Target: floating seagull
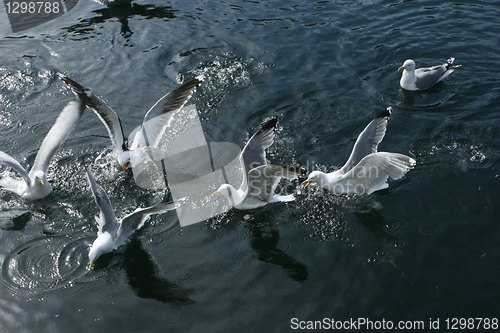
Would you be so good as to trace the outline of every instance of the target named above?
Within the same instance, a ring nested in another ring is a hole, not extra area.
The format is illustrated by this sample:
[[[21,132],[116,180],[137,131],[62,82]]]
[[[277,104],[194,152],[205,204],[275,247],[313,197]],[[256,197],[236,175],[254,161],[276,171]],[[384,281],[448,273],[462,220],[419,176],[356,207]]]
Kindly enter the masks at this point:
[[[73,91],[78,95],[84,94],[89,97],[85,101],[87,106],[93,110],[104,124],[109,134],[109,136],[117,152],[118,160],[122,167],[125,173],[130,168],[131,152],[139,148],[150,147],[155,147],[159,142],[164,128],[169,126],[172,116],[181,109],[192,95],[196,89],[202,82],[202,78],[198,78],[192,79],[161,98],[155,104],[146,114],[142,123],[140,130],[132,132],[129,136],[129,146],[127,146],[127,141],[124,135],[120,119],[114,111],[99,98],[92,93],[92,90],[84,88],[79,84],[65,76],[62,80],[69,85]]]
[[[400,84],[403,89],[414,91],[427,89],[445,78],[453,72],[456,68],[462,66],[460,65],[451,66],[455,59],[452,56],[446,63],[437,66],[414,69],[416,66],[414,61],[410,59],[406,60],[402,66],[397,70],[399,71],[404,70],[400,80]]]
[[[399,179],[415,166],[416,162],[413,158],[397,153],[377,152],[377,147],[384,137],[388,120],[392,112],[392,108],[388,107],[369,123],[357,138],[352,152],[346,164],[340,169],[334,172],[326,174],[320,171],[315,171],[311,172],[307,180],[300,184],[307,188],[311,182],[318,183],[320,187],[338,194],[370,194],[378,190],[384,189],[388,187],[387,181],[389,177],[395,180]]]
[[[13,192],[26,199],[31,200],[37,200],[45,197],[51,193],[51,187],[46,177],[48,167],[53,156],[66,139],[81,118],[85,109],[85,103],[80,99],[69,102],[60,114],[44,139],[37,154],[33,165],[29,173],[22,167],[20,163],[11,156],[5,153],[0,151],[0,163],[8,166],[19,172],[24,179],[23,180],[7,177],[0,179],[0,185],[6,189]]]
[[[111,252],[129,241],[129,238],[134,231],[141,228],[149,216],[149,215],[163,213],[180,207],[187,199],[183,198],[176,201],[161,204],[146,208],[138,208],[132,213],[127,215],[120,221],[118,221],[112,209],[108,196],[102,187],[97,184],[93,176],[85,164],[82,158],[92,192],[96,203],[100,210],[100,215],[95,217],[98,226],[98,236],[93,243],[89,252],[90,268],[94,266],[95,261],[103,254]]]
[[[256,133],[252,137],[247,143],[239,157],[243,173],[243,182],[238,190],[229,184],[223,184],[212,195],[222,194],[234,208],[245,210],[260,207],[272,202],[289,201],[295,200],[293,195],[281,196],[273,195],[280,178],[285,178],[292,179],[302,175],[306,175],[307,171],[305,168],[293,166],[267,164],[266,158],[265,149],[271,146],[274,140],[275,127],[277,123],[277,117],[273,117]]]

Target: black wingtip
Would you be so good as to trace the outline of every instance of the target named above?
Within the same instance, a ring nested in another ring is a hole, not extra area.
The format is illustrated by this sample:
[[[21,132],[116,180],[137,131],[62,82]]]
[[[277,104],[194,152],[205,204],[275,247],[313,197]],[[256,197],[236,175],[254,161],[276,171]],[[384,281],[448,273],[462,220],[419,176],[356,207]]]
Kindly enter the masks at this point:
[[[73,91],[75,91],[75,93],[84,93],[85,89],[84,87],[79,84],[68,77],[63,75],[60,75],[61,80],[65,83],[70,86]]]
[[[385,117],[389,118],[392,113],[392,107],[389,106],[378,115],[377,116],[376,118],[383,118]]]
[[[447,70],[452,69],[453,69],[463,66],[459,64],[460,65],[452,65],[455,60],[455,59],[456,58],[452,57],[448,59],[445,64],[444,64]]]
[[[78,97],[81,100],[85,103],[85,105],[91,108],[95,109],[96,107],[87,93],[91,90],[85,88],[73,80],[66,76],[62,75],[60,75],[61,80],[68,85],[71,89]]]
[[[278,118],[275,116],[274,116],[262,126],[261,130],[264,131],[268,131],[266,130],[272,129],[276,127]]]
[[[202,78],[197,77],[190,80],[185,83],[178,88],[181,91],[189,91],[194,90],[201,85],[202,81]]]
[[[200,85],[202,83],[202,79],[197,77],[186,82],[169,93],[172,98],[165,100],[165,104],[163,106],[163,112],[166,113],[172,111],[176,112],[190,99],[192,95]]]

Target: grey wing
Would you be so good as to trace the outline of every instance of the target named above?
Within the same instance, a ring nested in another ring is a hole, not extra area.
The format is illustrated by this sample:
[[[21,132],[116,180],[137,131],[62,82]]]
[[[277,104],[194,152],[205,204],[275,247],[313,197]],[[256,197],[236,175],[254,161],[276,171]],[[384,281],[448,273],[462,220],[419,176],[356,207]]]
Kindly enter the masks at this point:
[[[412,158],[402,154],[395,153],[379,152],[367,156],[360,161],[357,166],[352,169],[346,174],[337,180],[336,186],[341,185],[341,188],[348,189],[345,193],[370,194],[374,192],[388,187],[387,179],[390,178],[396,180],[401,178],[416,165],[416,161]]]
[[[92,174],[88,169],[82,157],[82,162],[85,168],[87,175],[88,180],[96,203],[100,210],[100,214],[99,218],[95,217],[98,224],[99,233],[106,232],[106,231],[112,234],[116,232],[119,226],[118,222],[112,208],[111,204],[107,195],[103,188],[96,183],[95,179]]]
[[[438,65],[440,66],[435,66],[427,68],[421,68],[414,70],[417,77],[415,84],[417,88],[422,89],[426,89],[437,83],[443,75],[447,70],[445,65]]]
[[[361,132],[356,141],[350,156],[345,165],[339,170],[340,174],[344,174],[353,168],[367,155],[377,152],[378,145],[383,140],[386,130],[388,121],[392,111],[392,107],[388,107],[369,123],[362,132]]]
[[[198,86],[202,83],[201,79],[196,78],[190,80],[164,96],[156,102],[154,106],[147,112],[144,118],[143,123],[141,128],[142,134],[140,138],[140,142],[134,143],[140,146],[155,146],[164,127],[169,126],[172,116],[181,109],[193,94]],[[129,140],[134,138],[129,135]]]
[[[240,187],[240,190],[246,191],[248,181],[247,180],[247,176],[252,169],[267,164],[265,149],[272,145],[274,141],[275,128],[277,123],[277,117],[273,117],[262,126],[261,129],[252,136],[243,149],[240,155],[240,161],[243,171],[243,181]]]
[[[28,172],[21,166],[19,162],[9,155],[1,151],[0,152],[0,163],[8,166],[14,169],[22,175],[28,185],[32,185],[31,184]]]
[[[55,153],[66,139],[81,118],[85,109],[85,104],[79,99],[76,101],[69,102],[60,114],[44,139],[37,154],[32,168],[30,174],[36,171],[42,171],[46,173],[51,160]]]
[[[131,234],[136,230],[141,228],[149,216],[153,214],[158,214],[173,210],[180,207],[186,200],[186,197],[178,200],[146,208],[140,208],[136,210],[132,213],[124,217],[120,225],[116,238],[116,246],[126,243]]]
[[[112,142],[116,149],[125,151],[128,150],[125,144],[125,139],[120,119],[114,111],[104,102],[101,99],[94,95],[90,89],[85,88],[71,79],[63,76],[62,80],[69,85],[73,92],[85,102],[86,106],[92,109],[105,126]]]
[[[248,190],[246,196],[246,200],[257,200],[265,202],[269,202],[273,196],[276,187],[280,179],[283,178],[291,179],[306,175],[308,173],[307,169],[300,167],[284,165],[274,165],[270,164],[268,165],[263,165],[253,169],[248,174]]]

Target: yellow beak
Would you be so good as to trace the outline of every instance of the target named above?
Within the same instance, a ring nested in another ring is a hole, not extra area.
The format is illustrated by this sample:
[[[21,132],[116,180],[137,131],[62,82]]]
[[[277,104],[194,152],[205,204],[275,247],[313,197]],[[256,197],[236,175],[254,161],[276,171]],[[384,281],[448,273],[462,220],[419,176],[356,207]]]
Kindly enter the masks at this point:
[[[43,180],[41,180],[41,185],[44,186],[45,186],[45,184]]]
[[[94,263],[90,263],[89,266],[90,269],[93,269],[95,265]]]
[[[312,182],[307,180],[303,182],[302,181],[301,185],[302,187],[305,183],[304,189],[308,187],[311,183]]]
[[[125,162],[127,163],[123,163],[122,166],[123,172],[128,172],[130,164],[130,162]]]
[[[212,197],[213,196],[220,194],[220,192],[218,191],[216,191],[212,193]]]
[[[402,66],[398,68],[398,71],[404,70],[406,68]]]

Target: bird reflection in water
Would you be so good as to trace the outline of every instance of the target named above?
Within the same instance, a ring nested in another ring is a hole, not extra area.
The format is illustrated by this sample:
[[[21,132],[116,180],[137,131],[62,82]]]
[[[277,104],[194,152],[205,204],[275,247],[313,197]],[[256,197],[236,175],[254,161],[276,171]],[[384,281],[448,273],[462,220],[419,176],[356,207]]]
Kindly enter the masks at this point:
[[[173,8],[169,6],[161,6],[146,4],[138,4],[130,2],[119,2],[115,3],[109,3],[107,7],[94,11],[98,16],[82,19],[79,23],[67,28],[68,32],[78,34],[87,34],[94,30],[93,25],[104,23],[107,21],[116,21],[117,18],[121,25],[121,34],[124,38],[128,38],[132,36],[133,32],[130,28],[128,20],[133,16],[137,16],[148,19],[155,18],[162,18],[171,19],[175,17]]]
[[[2,230],[19,231],[23,231],[28,223],[32,217],[32,213],[28,211],[22,211],[10,210],[0,212],[0,229]]]
[[[296,281],[302,283],[306,281],[308,276],[308,270],[307,266],[278,248],[278,244],[280,240],[280,233],[278,224],[273,222],[272,219],[259,219],[258,216],[247,222],[248,224],[251,246],[253,250],[257,253],[257,259],[263,262],[281,266],[287,276]]]
[[[378,244],[379,248],[376,252],[376,257],[367,259],[371,261],[384,260],[390,262],[404,277],[404,273],[397,265],[397,261],[403,254],[405,247],[405,243],[401,241],[397,235],[392,233],[388,233],[386,229],[389,224],[385,220],[380,210],[374,207],[370,207],[369,209],[355,210],[355,214],[361,223],[374,237]],[[399,232],[403,231],[404,227],[400,227],[401,230],[397,230],[396,223],[392,223],[395,224],[394,231]],[[402,225],[406,225],[402,220]]]
[[[140,240],[134,238],[127,246],[125,251],[123,265],[128,279],[128,283],[138,297],[152,299],[165,303],[172,303],[178,305],[185,305],[195,303],[188,295],[193,291],[182,287],[176,283],[167,280],[160,276],[160,269],[149,252],[144,248]]]

